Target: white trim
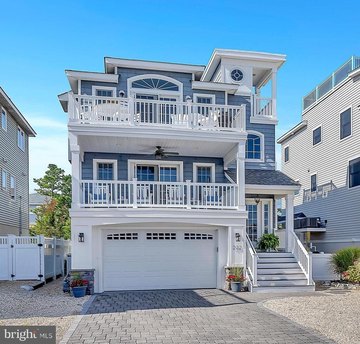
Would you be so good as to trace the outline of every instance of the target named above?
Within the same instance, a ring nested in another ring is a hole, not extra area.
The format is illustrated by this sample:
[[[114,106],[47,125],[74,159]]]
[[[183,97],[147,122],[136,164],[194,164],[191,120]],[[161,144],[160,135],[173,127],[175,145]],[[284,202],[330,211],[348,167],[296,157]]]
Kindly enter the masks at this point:
[[[26,134],[24,130],[19,126],[17,126],[17,144],[18,148],[22,150],[24,153],[26,150]],[[19,143],[19,133],[20,131],[20,136],[21,140],[20,143],[23,143],[23,146],[20,146]]]
[[[296,190],[300,189],[300,185],[270,185],[250,184],[245,184],[245,189],[247,194],[255,193],[258,194],[262,193],[263,194],[283,195],[288,194],[293,194]]]
[[[259,136],[260,140],[260,159],[246,158],[246,144],[245,147],[245,161],[248,162],[264,162],[264,158],[265,154],[264,149],[264,140],[265,138],[263,133],[257,131],[251,130],[247,130],[247,134],[249,135],[250,134],[254,135]],[[247,139],[248,141],[248,136]]]
[[[170,95],[179,96],[181,101],[183,100],[183,84],[179,81],[173,78],[159,74],[140,74],[142,75],[137,75],[127,79],[127,84],[128,96],[132,96],[137,93],[140,94],[156,94],[160,96]],[[158,89],[150,89],[136,88],[131,86],[133,82],[139,80],[145,79],[147,78],[151,78],[165,80],[169,82],[173,83],[179,87],[179,91],[169,91]]]
[[[319,125],[313,129],[312,130],[312,145],[313,147],[317,146],[322,143],[323,132],[322,128],[322,124],[320,125]],[[314,144],[314,131],[318,129],[318,128],[322,129],[320,131],[320,140],[319,142]]]
[[[99,90],[111,90],[113,93],[112,97],[116,97],[117,96],[116,91],[117,93],[117,88],[115,87],[103,86],[93,85],[92,88],[92,95],[95,96],[96,96],[96,91]]]
[[[319,183],[318,182],[318,174],[319,173],[315,172],[311,174],[310,175],[310,193],[317,192]],[[316,175],[316,190],[314,191],[312,191],[312,181],[311,183],[312,176],[313,176]]]
[[[351,138],[353,134],[353,114],[352,105],[351,105],[349,106],[348,106],[339,112],[339,142],[342,142],[346,140],[347,139]],[[349,108],[350,110],[350,119],[351,131],[350,135],[347,136],[343,138],[341,138],[341,114],[348,110]]]
[[[160,171],[160,167],[176,167],[179,173],[177,175],[178,182],[183,182],[183,161],[153,160],[145,160],[129,159],[128,162],[128,180],[130,181],[134,178],[136,178],[136,175],[134,175],[135,170],[135,166],[140,165],[146,165],[157,166]]]
[[[283,155],[284,159],[283,160],[284,164],[287,164],[290,160],[290,149],[289,144],[283,147]],[[287,147],[288,149],[288,160],[284,160],[286,159],[285,151]]]
[[[17,188],[17,184],[16,179],[14,175],[10,174],[10,179],[9,177],[10,184],[9,193],[11,201],[14,202],[16,201]],[[11,186],[12,179],[14,182],[14,195],[12,198],[12,192],[11,194],[12,188],[12,184]]]
[[[112,83],[118,83],[118,76],[119,75],[94,72],[78,71],[69,70],[65,70],[65,73],[68,79],[84,80],[91,81],[96,81]]]
[[[211,183],[215,183],[215,163],[202,163],[194,162],[193,165],[193,182],[198,182],[197,179],[197,167],[210,167],[211,169]]]
[[[234,84],[216,82],[194,81],[192,83],[192,89],[201,90],[223,91],[227,92],[231,94],[235,94],[238,89],[238,85]]]
[[[97,180],[98,163],[110,163],[114,164],[114,173],[113,180],[118,180],[118,165],[117,167],[118,161],[115,159],[93,159],[93,180]]]
[[[6,109],[4,107],[0,107],[1,111],[1,126],[3,130],[7,132],[8,124],[8,115]],[[3,127],[2,118],[4,112],[5,116],[5,127]]]
[[[199,98],[209,98],[211,99],[211,103],[209,104],[215,104],[215,95],[213,94],[208,94],[194,93],[193,96],[193,102],[195,103],[199,102],[197,100],[197,98],[201,97]]]
[[[307,126],[307,120],[304,120],[298,124],[287,132],[281,136],[280,137],[277,141],[278,144],[282,144],[285,141],[292,136],[296,135],[301,129]]]
[[[206,66],[198,65],[180,64],[164,62],[137,60],[124,59],[120,58],[105,57],[105,66],[112,65],[124,68],[135,68],[140,69],[154,70],[158,71],[161,70],[166,71],[183,72],[194,73],[199,72],[203,72]]]

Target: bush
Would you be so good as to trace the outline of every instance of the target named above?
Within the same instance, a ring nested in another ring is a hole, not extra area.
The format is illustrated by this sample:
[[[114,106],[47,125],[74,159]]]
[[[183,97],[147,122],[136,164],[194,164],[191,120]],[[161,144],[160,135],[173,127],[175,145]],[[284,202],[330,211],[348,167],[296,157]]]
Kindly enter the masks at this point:
[[[345,279],[350,282],[355,283],[360,283],[360,260],[356,261],[354,265],[350,266],[348,270],[343,274],[344,278]]]
[[[258,244],[258,248],[261,250],[269,250],[267,249],[277,250],[280,244],[279,239],[279,237],[273,234],[264,234],[260,239],[260,240]]]
[[[360,247],[350,247],[339,250],[336,253],[332,255],[332,261],[334,268],[334,272],[342,274],[348,270],[350,266],[354,265],[355,261],[359,259],[360,259]]]

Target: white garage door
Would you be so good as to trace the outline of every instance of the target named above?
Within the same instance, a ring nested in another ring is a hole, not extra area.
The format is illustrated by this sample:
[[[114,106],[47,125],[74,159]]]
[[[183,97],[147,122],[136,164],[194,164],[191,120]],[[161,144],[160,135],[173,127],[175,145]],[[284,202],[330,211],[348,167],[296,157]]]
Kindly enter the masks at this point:
[[[190,288],[216,288],[216,269],[217,243],[216,232],[212,230],[193,231],[189,230],[141,230],[128,231],[112,230],[104,230],[103,269],[104,291],[121,290],[173,289]]]

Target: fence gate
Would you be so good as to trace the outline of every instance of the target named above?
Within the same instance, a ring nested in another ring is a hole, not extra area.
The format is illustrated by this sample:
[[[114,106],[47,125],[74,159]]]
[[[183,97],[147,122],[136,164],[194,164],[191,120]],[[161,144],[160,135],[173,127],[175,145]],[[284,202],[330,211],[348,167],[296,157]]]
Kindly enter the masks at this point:
[[[36,236],[32,237],[28,236],[14,236],[10,235],[5,237],[0,237],[0,280],[44,280],[44,236]]]

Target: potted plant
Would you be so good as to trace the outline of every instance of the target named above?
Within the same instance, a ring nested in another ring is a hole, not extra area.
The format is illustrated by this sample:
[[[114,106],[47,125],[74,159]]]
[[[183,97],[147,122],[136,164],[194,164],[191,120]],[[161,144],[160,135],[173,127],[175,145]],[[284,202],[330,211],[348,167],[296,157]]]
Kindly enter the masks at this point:
[[[243,286],[244,286],[244,281],[245,283],[246,279],[243,275],[228,275],[227,280],[231,285],[231,290],[235,292],[240,292]]]
[[[279,239],[279,237],[273,234],[263,234],[258,244],[258,248],[261,250],[269,252],[272,250],[276,251],[280,244]]]
[[[87,285],[88,287],[88,281],[80,279],[73,279],[70,284],[71,289],[74,297],[76,298],[83,297],[86,295]]]

